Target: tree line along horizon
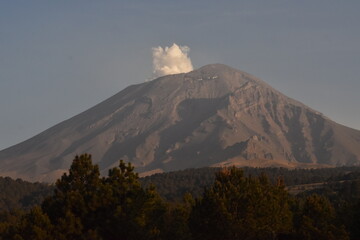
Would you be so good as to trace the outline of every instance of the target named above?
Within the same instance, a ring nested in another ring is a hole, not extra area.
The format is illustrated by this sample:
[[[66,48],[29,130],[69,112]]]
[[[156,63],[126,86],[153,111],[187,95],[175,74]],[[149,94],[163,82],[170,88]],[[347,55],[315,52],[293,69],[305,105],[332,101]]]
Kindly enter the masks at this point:
[[[192,169],[140,179],[133,166],[121,160],[118,167],[111,169],[106,177],[100,175],[99,167],[92,163],[92,157],[87,153],[75,157],[68,172],[63,175],[50,190],[41,184],[35,186],[20,180],[1,179],[0,188],[5,189],[4,181],[15,186],[13,192],[17,189],[33,187],[36,194],[31,198],[21,198],[25,205],[7,203],[13,207],[2,211],[0,215],[0,239],[126,239],[130,240],[155,239],[193,240],[200,239],[221,239],[225,240],[250,239],[360,239],[360,171],[351,171],[351,168],[333,169],[313,171],[298,170],[298,174],[282,168],[257,169],[229,167],[221,170],[207,168],[200,170]],[[285,186],[285,182],[302,183],[317,181],[329,182],[322,188],[296,195],[290,195]],[[6,192],[19,200],[21,193]],[[6,203],[5,198],[0,194],[0,206]]]

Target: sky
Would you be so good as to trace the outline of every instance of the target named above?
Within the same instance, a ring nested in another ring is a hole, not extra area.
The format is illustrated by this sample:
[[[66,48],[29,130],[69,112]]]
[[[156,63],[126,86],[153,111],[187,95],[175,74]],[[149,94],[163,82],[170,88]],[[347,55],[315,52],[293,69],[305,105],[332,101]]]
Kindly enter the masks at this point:
[[[185,47],[194,69],[213,63],[222,63],[249,73],[263,80],[286,95],[303,103],[339,123],[356,129],[360,129],[360,29],[360,1],[316,0],[262,0],[235,1],[201,0],[192,1],[146,0],[85,0],[44,1],[38,0],[0,0],[0,149],[10,147],[86,110],[131,85],[144,82],[154,76],[153,63],[154,49],[170,47],[175,43],[181,47]]]

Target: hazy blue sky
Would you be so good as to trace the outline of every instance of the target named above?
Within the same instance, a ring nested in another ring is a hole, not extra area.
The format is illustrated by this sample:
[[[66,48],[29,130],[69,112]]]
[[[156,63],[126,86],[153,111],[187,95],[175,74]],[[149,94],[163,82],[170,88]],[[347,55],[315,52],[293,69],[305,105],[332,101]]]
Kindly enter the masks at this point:
[[[285,94],[306,104],[339,123],[360,129],[360,14],[360,1],[317,0],[255,1],[226,1],[184,0],[180,1],[158,0],[79,1],[2,0],[0,7],[0,149],[16,144],[44,130],[89,108],[132,84],[140,83],[152,75],[152,64],[151,47],[168,46],[174,43],[191,47],[189,55],[195,68],[212,63],[223,63],[255,75]]]

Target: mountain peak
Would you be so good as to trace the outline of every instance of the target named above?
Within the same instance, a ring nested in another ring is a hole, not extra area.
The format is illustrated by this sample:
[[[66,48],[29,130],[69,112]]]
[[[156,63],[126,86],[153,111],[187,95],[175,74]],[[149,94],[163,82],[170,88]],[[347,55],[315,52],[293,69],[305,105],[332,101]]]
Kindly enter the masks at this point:
[[[217,72],[228,71],[236,71],[238,72],[239,70],[233,68],[227,65],[218,63],[214,63],[216,64],[211,64],[205,65],[201,67],[194,71],[201,71],[206,72],[213,71]]]
[[[190,72],[185,74],[185,75],[189,76],[198,75],[222,75],[229,76],[238,74],[239,75],[250,75],[246,73],[226,65],[222,64],[209,64],[194,70]]]

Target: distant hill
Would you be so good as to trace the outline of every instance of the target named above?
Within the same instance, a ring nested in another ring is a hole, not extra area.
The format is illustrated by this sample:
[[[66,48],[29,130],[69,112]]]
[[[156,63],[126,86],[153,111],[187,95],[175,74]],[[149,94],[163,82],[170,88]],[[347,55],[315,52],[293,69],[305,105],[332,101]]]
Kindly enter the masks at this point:
[[[352,187],[346,194],[352,197],[360,195],[360,189],[353,189],[354,181],[360,182],[360,167],[347,167],[316,169],[300,169],[272,168],[253,168],[245,167],[243,169],[246,176],[250,176],[257,177],[264,172],[274,184],[280,177],[287,186],[322,183],[320,187],[305,189],[309,194],[315,192],[325,195],[329,195],[327,188],[336,189],[343,188],[350,184]],[[200,168],[196,169],[189,169],[171,172],[156,174],[138,179],[144,187],[154,185],[157,191],[164,200],[171,202],[181,202],[185,194],[189,193],[194,197],[200,197],[205,189],[211,186],[214,181],[216,172],[220,171],[220,168]],[[14,180],[8,177],[0,177],[0,212],[5,211],[10,211],[16,209],[29,209],[36,205],[40,205],[45,197],[53,194],[54,186],[40,183],[32,183],[18,179]]]
[[[220,171],[220,168],[200,168],[196,169],[188,169],[179,171],[156,174],[142,178],[140,180],[144,186],[154,185],[161,196],[168,201],[182,201],[184,194],[189,193],[193,195],[193,197],[200,197],[205,189],[211,186],[214,181],[216,172]],[[246,176],[251,176],[256,177],[263,173],[267,175],[274,184],[280,179],[284,182],[285,186],[297,186],[315,184],[321,184],[315,189],[324,189],[324,184],[331,183],[332,185],[342,183],[343,181],[358,180],[360,181],[360,167],[342,167],[334,168],[312,169],[298,169],[276,168],[254,168],[246,167],[241,169],[243,169]],[[306,190],[311,190],[314,188],[300,189],[293,187],[289,189],[291,193],[300,193]]]
[[[149,82],[131,86],[92,108],[43,132],[35,137],[0,152],[0,175],[29,180],[52,182],[68,169],[74,156],[86,152],[91,154],[103,173],[107,173],[108,169],[118,164],[119,158],[131,162],[143,176],[159,172],[213,166],[237,166],[270,167],[277,166],[289,168],[302,167],[317,167],[352,166],[360,164],[360,131],[337,124],[316,111],[282,94],[262,81],[246,73],[221,64],[211,64],[188,73],[164,76]]]
[[[0,177],[0,211],[8,211],[16,209],[29,209],[36,205],[40,205],[46,196],[52,194],[54,187],[41,183],[32,183],[28,182],[18,179],[14,180],[8,177]]]

